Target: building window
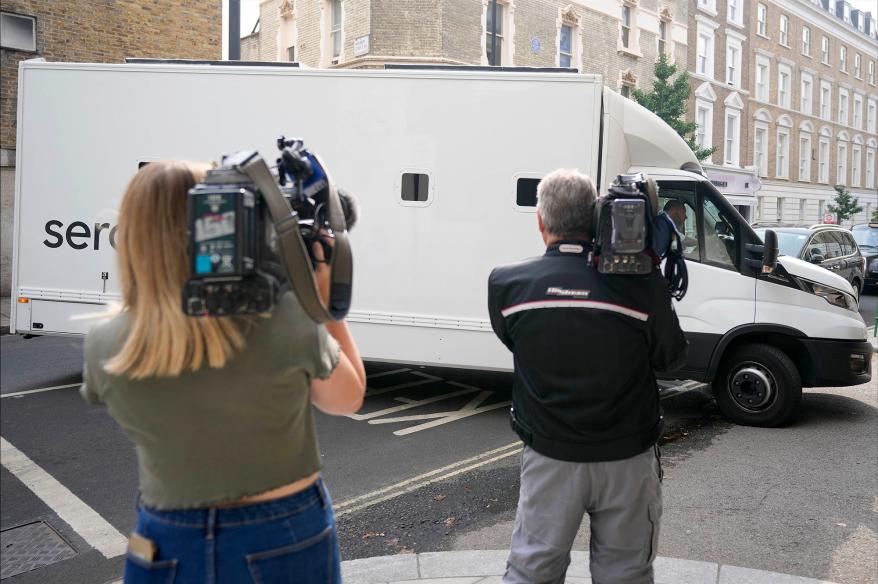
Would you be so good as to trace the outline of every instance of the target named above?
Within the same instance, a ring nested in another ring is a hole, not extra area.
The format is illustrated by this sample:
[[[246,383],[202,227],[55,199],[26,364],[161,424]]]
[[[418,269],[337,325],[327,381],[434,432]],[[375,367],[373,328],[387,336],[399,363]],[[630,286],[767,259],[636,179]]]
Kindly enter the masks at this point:
[[[784,128],[779,128],[777,134],[776,157],[776,178],[788,178],[789,174],[789,131]]]
[[[785,65],[778,65],[778,105],[788,109],[791,107],[791,93],[790,88],[791,72],[789,67]]]
[[[295,62],[295,46],[291,46],[286,48],[286,57],[287,61],[291,62]]]
[[[486,23],[486,50],[488,65],[493,66],[502,66],[503,42],[504,5],[498,2],[495,4],[490,2],[487,6]],[[496,7],[496,20],[495,18],[494,7]]]
[[[622,47],[630,48],[629,41],[630,43],[631,19],[631,7],[627,5],[622,5],[621,22],[621,29],[620,30]]]
[[[829,44],[829,39],[825,36],[823,36],[821,42],[821,59],[822,63],[828,65],[829,63],[829,55],[830,51]]]
[[[779,43],[784,46],[788,46],[789,34],[789,18],[785,15],[780,15],[779,34]]]
[[[861,55],[858,53],[854,53],[854,75],[856,79],[861,79]]]
[[[15,50],[29,52],[36,52],[36,19],[31,16],[2,12],[0,15],[0,46],[5,49]]]
[[[779,196],[776,200],[776,215],[778,223],[784,221],[784,215],[785,199]]]
[[[342,19],[343,15],[342,0],[330,0],[331,12],[331,20],[330,35],[332,51],[332,58],[333,62],[337,62],[340,57],[342,48]]]
[[[861,151],[861,147],[855,144],[851,148],[852,155],[851,162],[851,186],[858,187],[860,186],[860,169]]]
[[[716,13],[715,0],[698,0],[698,7],[714,14]]]
[[[665,19],[661,19],[659,25],[658,50],[659,54],[667,54],[667,40],[668,36],[669,22]]]
[[[711,105],[706,102],[698,100],[696,103],[696,122],[697,126],[696,133],[696,143],[700,148],[707,149],[712,148],[712,127],[713,109]]]
[[[802,73],[800,88],[800,110],[802,114],[812,115],[812,104],[813,80],[810,74]]]
[[[822,183],[828,183],[829,181],[828,175],[829,153],[829,143],[828,138],[821,137],[819,140],[818,157],[818,181]]]
[[[840,89],[839,92],[838,115],[837,122],[846,126],[848,123],[848,92],[844,89]]]
[[[727,38],[727,56],[726,60],[727,70],[726,83],[731,86],[740,87],[740,68],[741,42],[731,38]]]
[[[573,40],[573,27],[568,24],[562,24],[560,33],[559,52],[559,66],[565,68],[569,68],[572,66],[573,56],[572,48]]]
[[[867,149],[866,154],[866,188],[875,188],[875,151],[871,149]]]
[[[725,150],[724,155],[726,165],[739,166],[740,144],[739,140],[740,134],[740,114],[736,111],[727,111],[726,115],[725,130]]]
[[[712,30],[704,30],[699,26],[697,46],[697,58],[696,73],[713,78],[713,63],[714,35]]]
[[[875,65],[876,65],[874,61],[870,61],[868,67],[868,82],[872,85],[876,85],[875,70]]]
[[[867,125],[866,130],[871,133],[876,133],[876,109],[878,109],[878,105],[876,105],[876,101],[870,99],[867,103]]]
[[[799,159],[798,180],[808,182],[811,180],[810,173],[811,151],[811,138],[810,134],[800,133],[799,150]]]
[[[623,83],[620,90],[621,95],[626,98],[630,99],[631,95],[631,85]]]
[[[831,86],[829,82],[825,81],[821,81],[821,90],[820,113],[821,118],[828,121],[830,120],[831,104]]]
[[[767,10],[765,5],[760,2],[757,6],[757,34],[764,37],[767,36]]]
[[[863,98],[860,94],[855,94],[853,101],[853,118],[852,123],[853,127],[858,129],[862,129],[862,116]]]
[[[728,21],[737,24],[742,24],[743,20],[742,0],[727,0],[727,17]]]
[[[807,56],[810,56],[810,29],[807,27],[802,27],[802,53]]]
[[[844,46],[840,46],[840,58],[839,67],[842,72],[847,72],[847,48]]]
[[[767,176],[767,157],[766,153],[768,128],[756,126],[754,134],[754,164],[759,172],[759,176]]]
[[[843,185],[847,185],[847,143],[839,142],[837,146],[837,159],[836,180],[836,184]]]
[[[769,75],[770,67],[770,62],[765,58],[761,56],[757,56],[755,78],[756,95],[756,99],[766,102],[768,101],[770,88],[769,89],[770,79]]]

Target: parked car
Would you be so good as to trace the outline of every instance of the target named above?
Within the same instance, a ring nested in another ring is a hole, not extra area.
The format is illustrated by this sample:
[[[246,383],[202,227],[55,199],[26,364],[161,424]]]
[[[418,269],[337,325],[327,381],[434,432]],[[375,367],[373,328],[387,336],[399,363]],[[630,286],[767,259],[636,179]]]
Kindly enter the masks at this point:
[[[864,283],[867,286],[878,286],[878,223],[872,223],[856,225],[852,228],[852,234],[857,243],[861,253],[866,261],[866,267]]]
[[[780,254],[796,257],[834,272],[850,282],[858,301],[866,279],[866,262],[851,232],[836,225],[821,224],[808,227],[770,227],[778,235],[778,246]],[[754,226],[754,231],[763,239],[767,226]]]

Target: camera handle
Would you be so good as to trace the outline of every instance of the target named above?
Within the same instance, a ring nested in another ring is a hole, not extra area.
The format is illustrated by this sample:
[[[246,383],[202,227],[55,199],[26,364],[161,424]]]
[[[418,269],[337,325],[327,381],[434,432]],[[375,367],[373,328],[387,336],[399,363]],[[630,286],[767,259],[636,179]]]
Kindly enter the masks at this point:
[[[263,158],[253,151],[250,156],[237,164],[239,170],[250,178],[260,190],[265,200],[277,234],[278,249],[291,286],[306,314],[316,323],[323,323],[332,320],[341,320],[346,316],[350,306],[352,290],[352,256],[343,213],[334,182],[320,159],[314,155],[326,174],[328,186],[328,217],[335,241],[331,261],[329,306],[325,305],[320,297],[309,254],[301,235],[296,214],[283,197],[276,182]]]

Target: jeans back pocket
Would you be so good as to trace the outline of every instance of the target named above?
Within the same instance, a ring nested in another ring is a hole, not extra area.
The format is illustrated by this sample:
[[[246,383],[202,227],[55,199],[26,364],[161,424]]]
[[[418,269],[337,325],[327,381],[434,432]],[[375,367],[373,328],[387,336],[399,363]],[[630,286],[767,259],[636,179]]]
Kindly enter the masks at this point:
[[[246,560],[254,584],[333,584],[340,581],[340,575],[334,573],[336,569],[334,558],[334,531],[331,525],[316,535],[294,544],[247,555]]]

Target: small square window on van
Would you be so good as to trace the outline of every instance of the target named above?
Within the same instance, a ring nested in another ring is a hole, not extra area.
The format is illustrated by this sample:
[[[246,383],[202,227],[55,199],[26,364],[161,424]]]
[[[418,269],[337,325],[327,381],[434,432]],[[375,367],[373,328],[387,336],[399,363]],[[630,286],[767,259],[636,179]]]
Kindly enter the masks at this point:
[[[537,187],[541,179],[535,178],[518,178],[516,184],[516,205],[520,207],[535,207],[537,203]]]
[[[401,197],[403,201],[410,202],[427,202],[429,193],[429,177],[427,174],[415,173],[403,173],[401,183]]]

